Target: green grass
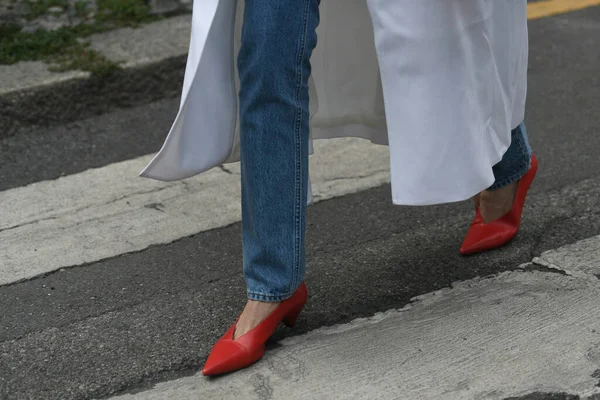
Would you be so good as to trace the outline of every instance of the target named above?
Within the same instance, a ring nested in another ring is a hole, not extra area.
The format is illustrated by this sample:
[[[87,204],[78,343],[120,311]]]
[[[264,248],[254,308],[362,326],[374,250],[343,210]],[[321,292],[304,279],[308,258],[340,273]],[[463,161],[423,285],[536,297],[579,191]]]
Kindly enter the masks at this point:
[[[79,70],[88,71],[97,76],[103,76],[120,69],[118,64],[109,60],[101,54],[83,45],[68,48],[67,50],[54,57],[53,61],[56,63],[50,67],[51,71],[61,72],[69,70]]]
[[[29,19],[33,19],[37,17],[46,13],[49,8],[57,6],[67,10],[69,4],[68,0],[40,0],[35,2],[33,1],[27,1],[30,10],[28,15],[26,17]]]
[[[92,24],[85,23],[72,27],[64,27],[54,31],[39,29],[33,33],[21,32],[21,27],[11,24],[0,24],[0,64],[13,64],[20,61],[44,61],[52,65],[52,69],[61,71],[76,69],[87,71],[97,74],[104,74],[119,68],[118,64],[107,59],[102,55],[89,48],[88,44],[82,39],[92,34],[101,32],[116,28],[129,26],[134,27],[160,18],[150,14],[148,6],[141,0],[97,0],[96,22]],[[48,8],[55,6],[66,8],[69,0],[40,0],[30,4],[30,18],[34,18],[47,12]],[[75,5],[75,13],[82,17],[88,13],[86,0],[79,0]]]
[[[149,13],[150,9],[142,0],[97,0],[98,12],[95,20],[99,23],[113,23],[119,26],[135,26],[139,24],[153,21],[158,18]]]
[[[103,74],[118,69],[118,64],[110,61],[100,54],[90,49],[86,43],[80,43],[77,39],[98,30],[92,26],[86,27],[82,26],[71,28],[65,27],[55,31],[39,30],[33,33],[26,33],[20,32],[20,27],[13,25],[1,25],[0,30],[0,64],[13,64],[20,61],[33,61],[40,60],[51,64],[51,70],[62,71],[76,69],[88,71],[94,74]]]
[[[47,58],[77,44],[76,36],[72,31],[63,28],[56,31],[45,31],[39,30],[33,33],[24,33],[20,32],[20,27],[13,25],[4,25],[0,27],[0,62],[3,64],[10,64],[25,60],[35,60]]]
[[[74,4],[75,13],[78,17],[82,18],[88,15],[88,2],[84,0],[77,0]]]

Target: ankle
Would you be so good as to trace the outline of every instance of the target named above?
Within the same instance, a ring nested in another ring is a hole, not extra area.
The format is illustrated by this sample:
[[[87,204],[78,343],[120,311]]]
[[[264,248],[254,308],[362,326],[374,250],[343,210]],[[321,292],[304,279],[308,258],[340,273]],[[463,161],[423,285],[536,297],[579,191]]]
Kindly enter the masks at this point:
[[[234,340],[251,330],[259,324],[281,303],[279,302],[265,302],[253,300],[248,300],[244,309],[239,319],[234,332]]]
[[[488,223],[497,219],[503,216],[511,210],[516,196],[518,181],[511,184],[495,190],[487,190],[480,193],[479,200],[479,205],[480,211],[485,223]]]

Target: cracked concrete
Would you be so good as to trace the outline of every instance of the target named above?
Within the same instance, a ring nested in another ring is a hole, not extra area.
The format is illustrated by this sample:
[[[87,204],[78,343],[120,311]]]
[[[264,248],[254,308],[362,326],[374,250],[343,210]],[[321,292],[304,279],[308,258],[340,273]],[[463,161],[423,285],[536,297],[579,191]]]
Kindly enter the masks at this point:
[[[503,400],[581,400],[581,397],[576,395],[572,395],[565,393],[549,393],[536,392],[525,395],[516,397],[510,397]],[[582,400],[585,400],[594,400],[598,398],[595,395]]]
[[[143,400],[208,398],[231,399],[311,398],[362,399],[432,399],[593,400],[600,397],[600,282],[595,274],[600,268],[600,235],[546,252],[533,262],[524,264],[517,269],[492,276],[456,282],[449,287],[412,298],[410,304],[336,326],[319,328],[301,336],[284,339],[253,367],[211,380],[198,375],[158,384],[149,391],[115,397],[120,400]]]
[[[572,276],[585,278],[600,279],[600,246],[597,244],[600,240],[600,236],[581,241],[571,245],[563,247],[559,249],[542,253],[540,257],[534,258],[533,263],[549,268],[556,269],[562,271],[566,274]]]
[[[528,264],[520,271],[509,271],[490,277],[458,282],[447,288],[414,298],[412,303],[401,309],[394,309],[342,325],[317,329],[306,334],[282,340],[278,347],[269,351],[263,360],[248,369],[215,379],[207,379],[199,375],[159,384],[149,391],[114,398],[121,400],[141,400],[209,398],[230,399],[310,398],[363,399],[591,399],[600,394],[598,383],[600,364],[600,280],[588,275],[573,276],[532,270]],[[560,265],[568,271],[583,263],[586,256],[600,251],[600,236],[546,253],[545,258],[567,260]],[[571,251],[583,248],[587,251]]]

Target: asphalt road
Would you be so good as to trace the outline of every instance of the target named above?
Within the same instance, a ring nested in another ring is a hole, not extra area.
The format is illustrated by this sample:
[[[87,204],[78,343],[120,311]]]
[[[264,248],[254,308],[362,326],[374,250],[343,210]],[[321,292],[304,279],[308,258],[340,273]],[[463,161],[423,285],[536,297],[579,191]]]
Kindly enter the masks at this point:
[[[519,238],[505,248],[479,256],[462,258],[457,251],[473,213],[469,203],[422,208],[392,207],[388,185],[319,203],[310,208],[307,241],[310,302],[296,330],[279,332],[277,336],[301,334],[321,326],[337,324],[408,304],[411,297],[449,286],[452,282],[512,269],[544,251],[600,234],[600,49],[600,7],[530,22],[530,61],[527,124],[532,146],[540,163],[540,171],[532,189]],[[0,399],[88,399],[149,387],[154,382],[197,372],[212,345],[238,314],[245,300],[241,273],[240,224],[235,224],[182,239],[177,242],[54,273],[28,281],[0,287]],[[178,99],[168,99],[48,129],[31,130],[0,141],[0,190],[5,190],[154,152],[159,148],[178,106]]]

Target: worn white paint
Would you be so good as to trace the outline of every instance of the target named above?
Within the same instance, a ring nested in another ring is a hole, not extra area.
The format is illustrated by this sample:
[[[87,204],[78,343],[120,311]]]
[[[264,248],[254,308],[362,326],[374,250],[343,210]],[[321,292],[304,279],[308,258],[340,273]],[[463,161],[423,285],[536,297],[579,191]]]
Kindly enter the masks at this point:
[[[304,335],[283,340],[279,349],[268,352],[264,359],[248,369],[214,380],[207,379],[199,375],[158,384],[150,391],[114,398],[119,400],[200,399],[286,399],[290,400],[311,399],[502,399],[537,392],[561,392],[579,395],[583,398],[600,392],[598,373],[600,366],[600,281],[588,276],[584,279],[552,273],[525,270],[504,273],[492,278],[474,280],[458,283],[451,288],[415,298],[413,305],[401,310],[393,310],[336,327],[320,329]],[[600,249],[597,240],[595,251]]]
[[[543,253],[541,256],[534,259],[534,263],[551,268],[563,271],[569,275],[578,277],[595,276],[600,277],[600,236],[588,239],[554,250]]]
[[[173,57],[185,56],[188,51],[191,27],[191,15],[183,15],[132,28],[125,28],[90,36],[91,48],[99,52],[111,60],[120,63],[122,67],[126,68],[142,66],[146,64],[157,63]]]
[[[25,90],[38,89],[55,84],[67,81],[73,81],[77,79],[86,79],[90,77],[90,72],[77,71],[55,72],[50,71],[47,64],[40,61],[23,61],[15,64],[7,65],[0,65],[0,92],[0,96],[14,94]]]
[[[180,238],[233,223],[240,220],[239,179],[239,165],[229,165],[230,173],[216,168],[206,174],[179,182],[165,183],[139,178],[138,172],[151,158],[140,158],[118,163],[49,181],[41,182],[0,193],[0,284],[6,284],[69,266],[79,265],[130,252],[142,250],[154,244],[169,243]],[[381,185],[389,181],[389,160],[387,147],[373,145],[366,141],[357,139],[342,139],[329,141],[317,142],[311,168],[315,202]]]

